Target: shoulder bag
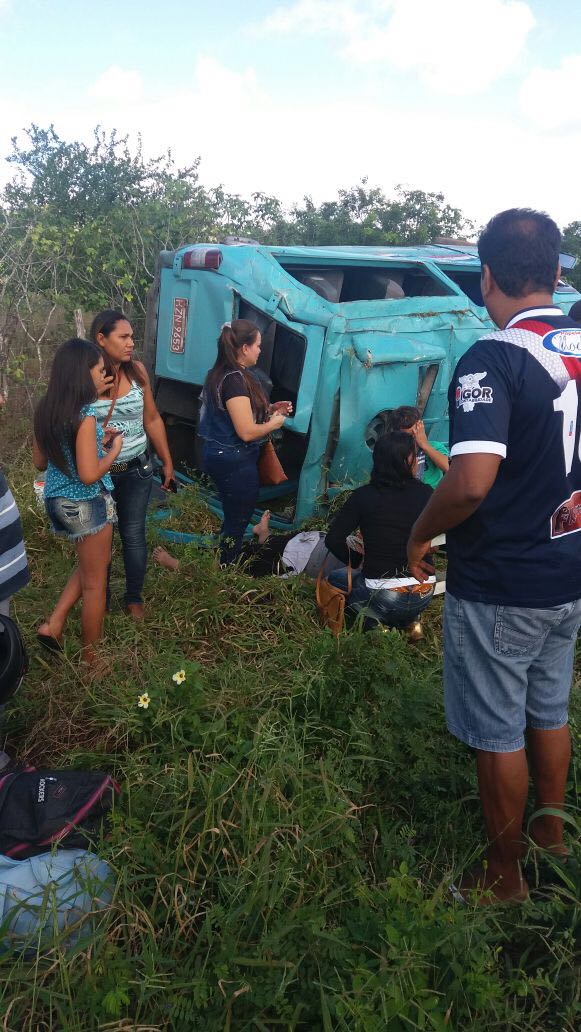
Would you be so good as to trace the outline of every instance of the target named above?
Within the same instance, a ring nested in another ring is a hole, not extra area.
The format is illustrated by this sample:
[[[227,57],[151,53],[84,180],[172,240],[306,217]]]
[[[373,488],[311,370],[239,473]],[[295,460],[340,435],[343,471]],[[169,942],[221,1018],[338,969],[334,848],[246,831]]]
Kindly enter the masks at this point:
[[[271,440],[269,438],[262,446],[258,461],[258,469],[260,484],[264,486],[275,486],[284,483],[288,479],[281,464]]]
[[[346,591],[331,584],[324,574],[324,563],[317,578],[315,591],[317,607],[322,625],[329,627],[333,634],[338,638],[344,626],[344,615],[346,600],[352,589],[352,573],[350,560],[348,566],[348,587]]]

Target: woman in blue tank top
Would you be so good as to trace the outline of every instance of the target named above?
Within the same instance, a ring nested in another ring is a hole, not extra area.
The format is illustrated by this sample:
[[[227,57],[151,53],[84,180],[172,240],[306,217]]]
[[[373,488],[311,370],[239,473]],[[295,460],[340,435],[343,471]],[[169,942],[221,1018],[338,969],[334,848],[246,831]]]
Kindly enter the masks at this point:
[[[204,468],[215,482],[223,508],[223,521],[221,529],[221,563],[233,563],[241,553],[243,536],[256,504],[259,490],[258,459],[260,444],[272,431],[282,426],[286,415],[291,415],[292,403],[284,401],[270,406],[257,378],[249,372],[257,363],[261,348],[261,335],[256,324],[239,318],[223,325],[218,342],[218,356],[205,381],[202,398],[203,402],[198,433],[204,440]]]
[[[102,349],[106,364],[114,379],[111,389],[95,406],[99,423],[123,432],[123,448],[111,470],[113,494],[117,509],[118,527],[122,545],[126,581],[125,608],[136,621],[144,618],[142,591],[147,566],[146,515],[152,489],[153,465],[148,452],[148,437],[163,466],[163,489],[169,490],[174,479],[174,471],[164,424],[155,404],[147,372],[144,365],[133,357],[134,346],[132,326],[120,310],[109,309],[99,312],[94,318],[90,332],[91,339]]]
[[[115,507],[111,497],[112,482],[109,472],[121,449],[122,435],[109,430],[106,434],[98,427],[94,405],[99,395],[109,388],[111,381],[106,375],[102,353],[93,343],[75,337],[62,345],[55,354],[46,393],[37,405],[34,420],[33,460],[37,469],[46,470],[44,494],[45,505],[54,533],[75,543],[78,563],[49,618],[38,629],[38,640],[53,652],[62,649],[63,629],[70,609],[82,598],[81,622],[84,661],[92,666],[97,660],[96,643],[101,636],[106,599],[106,581],[111,552],[112,528],[115,518]]]

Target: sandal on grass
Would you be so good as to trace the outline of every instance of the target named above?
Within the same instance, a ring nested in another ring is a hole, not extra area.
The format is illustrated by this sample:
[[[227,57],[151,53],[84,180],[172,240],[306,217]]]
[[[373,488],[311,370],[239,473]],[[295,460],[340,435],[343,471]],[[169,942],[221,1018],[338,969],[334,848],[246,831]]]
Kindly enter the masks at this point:
[[[62,639],[60,639],[52,635],[39,632],[36,633],[37,641],[45,648],[49,651],[55,654],[59,654],[64,652],[64,647]]]

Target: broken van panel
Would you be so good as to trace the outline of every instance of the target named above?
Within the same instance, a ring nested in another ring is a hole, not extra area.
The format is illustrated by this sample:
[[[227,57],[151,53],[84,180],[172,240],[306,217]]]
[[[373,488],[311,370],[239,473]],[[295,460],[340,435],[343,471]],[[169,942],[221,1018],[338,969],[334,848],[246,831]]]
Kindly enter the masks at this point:
[[[277,436],[277,448],[289,479],[287,485],[262,491],[262,501],[281,494],[295,496],[291,517],[278,519],[278,526],[298,526],[337,491],[362,483],[370,471],[372,446],[384,429],[388,410],[410,403],[421,409],[428,434],[434,441],[448,439],[447,389],[458,357],[481,335],[492,328],[480,294],[480,264],[474,247],[433,245],[421,247],[283,247],[228,243],[190,245],[173,252],[162,252],[150,301],[146,331],[146,360],[156,376],[156,401],[165,421],[175,459],[191,468],[200,468],[200,446],[196,436],[200,389],[216,355],[216,342],[223,323],[239,316],[255,322],[263,335],[259,365],[272,382],[271,401],[291,399],[295,412]],[[561,280],[554,298],[566,313],[580,294]]]

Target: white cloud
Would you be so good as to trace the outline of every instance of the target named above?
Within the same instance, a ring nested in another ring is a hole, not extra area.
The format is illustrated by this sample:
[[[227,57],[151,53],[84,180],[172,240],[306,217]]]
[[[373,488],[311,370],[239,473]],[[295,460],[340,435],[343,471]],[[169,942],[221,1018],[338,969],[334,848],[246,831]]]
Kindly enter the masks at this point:
[[[260,25],[254,26],[259,35],[284,35],[290,33],[305,35],[331,34],[342,36],[362,31],[368,20],[368,14],[352,0],[296,0],[296,2],[287,6],[278,6]]]
[[[114,64],[104,71],[98,78],[90,89],[90,96],[98,100],[115,102],[115,104],[134,103],[140,100],[143,94],[143,81],[141,75],[138,71],[122,68]]]
[[[533,69],[521,86],[519,99],[522,112],[532,122],[547,129],[581,128],[581,112],[577,99],[581,93],[581,54],[565,57],[558,68],[553,69],[538,67]]]
[[[516,67],[524,51],[528,35],[536,23],[533,14],[526,0],[479,0],[478,4],[465,0],[298,0],[292,4],[276,8],[260,26],[261,33],[271,35],[323,35],[334,38],[342,54],[353,63],[365,65],[374,63],[399,72],[412,72],[430,89],[449,95],[481,94],[493,83]]]

